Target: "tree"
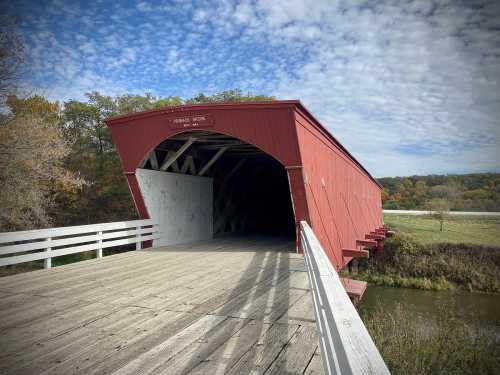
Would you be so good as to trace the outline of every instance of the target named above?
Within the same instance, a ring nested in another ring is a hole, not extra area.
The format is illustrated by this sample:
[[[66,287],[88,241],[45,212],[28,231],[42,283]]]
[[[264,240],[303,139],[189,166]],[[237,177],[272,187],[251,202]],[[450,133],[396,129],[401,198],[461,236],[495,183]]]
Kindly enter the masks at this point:
[[[381,184],[387,191],[383,193],[384,208],[387,201],[396,200],[402,209],[425,209],[429,201],[434,198],[442,198],[448,200],[451,209],[459,211],[500,211],[500,174],[496,173],[475,173],[477,174],[459,175],[437,175],[402,177],[389,177],[378,179]]]
[[[156,100],[154,104],[154,108],[158,108],[174,106],[182,105],[183,104],[183,100],[179,97],[173,96],[169,96],[171,97],[167,97]]]
[[[400,207],[398,203],[398,201],[394,200],[386,200],[383,206],[384,209],[395,210],[400,209]]]
[[[0,125],[0,188],[2,192],[0,196],[0,231],[7,231],[43,227],[49,225],[51,221],[48,212],[55,202],[60,192],[73,193],[83,185],[84,181],[66,169],[63,164],[64,158],[69,154],[70,150],[59,127],[35,115],[27,113],[19,113],[14,117],[4,121]]]
[[[25,98],[20,98],[14,94],[7,97],[6,103],[12,115],[16,116],[23,115],[30,115],[38,118],[42,121],[54,125],[58,124],[60,117],[60,106],[58,102],[51,102],[39,95],[35,95]]]
[[[381,196],[382,204],[383,204],[388,200],[390,199],[390,194],[388,189],[384,187],[381,192]]]
[[[217,93],[210,96],[206,96],[205,94],[201,93],[194,97],[186,100],[186,103],[191,103],[193,104],[200,103],[231,102],[261,101],[268,101],[275,100],[275,97],[271,96],[263,95],[257,95],[249,93],[245,95],[238,89],[231,89],[233,90],[228,90]]]
[[[428,189],[426,184],[425,181],[420,180],[415,183],[414,188],[414,195],[417,206],[420,206],[424,204],[426,197],[427,191]]]
[[[440,231],[443,232],[444,227],[444,223],[447,218],[449,214],[450,208],[450,204],[448,200],[443,198],[434,198],[428,202],[427,206],[430,211],[431,216],[440,223]]]

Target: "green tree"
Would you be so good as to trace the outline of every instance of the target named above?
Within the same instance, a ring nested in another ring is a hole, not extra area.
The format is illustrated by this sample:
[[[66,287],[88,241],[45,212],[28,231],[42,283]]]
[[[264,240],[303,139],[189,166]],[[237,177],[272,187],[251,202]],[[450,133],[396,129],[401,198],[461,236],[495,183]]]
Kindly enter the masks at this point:
[[[154,104],[154,108],[158,108],[174,106],[183,105],[183,101],[180,97],[172,96],[171,97],[167,97],[156,100]]]
[[[440,231],[442,232],[444,228],[444,223],[449,215],[450,205],[449,201],[443,198],[434,198],[428,202],[427,207],[429,209],[431,217],[438,221],[440,225]]]
[[[201,93],[194,97],[186,100],[186,103],[190,103],[194,104],[199,103],[229,102],[235,102],[258,101],[268,101],[275,100],[275,97],[271,96],[263,95],[257,95],[249,93],[243,94],[241,90],[237,89],[233,89],[231,90],[221,91],[221,92],[208,96],[202,93]]]
[[[384,194],[384,202],[391,200],[396,200],[402,209],[418,209],[425,208],[428,202],[434,198],[442,198],[449,201],[451,209],[465,211],[500,211],[500,174],[496,173],[482,173],[478,174],[456,175],[437,175],[404,177],[384,178],[378,180],[387,191]]]
[[[415,183],[414,188],[414,197],[417,206],[421,206],[425,204],[426,197],[428,188],[425,182],[426,181],[419,180]]]

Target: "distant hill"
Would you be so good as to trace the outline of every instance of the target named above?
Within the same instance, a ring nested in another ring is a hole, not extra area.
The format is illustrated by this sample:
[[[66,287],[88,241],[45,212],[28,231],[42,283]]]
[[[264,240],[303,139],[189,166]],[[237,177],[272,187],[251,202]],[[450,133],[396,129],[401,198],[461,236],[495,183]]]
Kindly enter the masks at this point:
[[[382,200],[384,209],[426,209],[430,201],[437,198],[445,199],[449,202],[451,210],[462,211],[500,211],[500,173],[478,173],[476,174],[454,175],[438,175],[378,178],[379,183],[383,186]]]

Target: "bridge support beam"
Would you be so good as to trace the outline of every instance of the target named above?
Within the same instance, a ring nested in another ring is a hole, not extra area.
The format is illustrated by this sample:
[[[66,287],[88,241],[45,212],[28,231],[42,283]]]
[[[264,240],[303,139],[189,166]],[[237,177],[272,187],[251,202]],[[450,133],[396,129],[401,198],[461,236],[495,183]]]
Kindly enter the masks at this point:
[[[198,175],[199,176],[203,176],[207,171],[222,155],[227,149],[227,147],[221,147],[216,153],[202,168],[199,172]]]
[[[174,153],[170,156],[167,156],[165,160],[160,168],[161,171],[166,171],[183,153],[195,142],[196,138],[192,137],[191,137]]]

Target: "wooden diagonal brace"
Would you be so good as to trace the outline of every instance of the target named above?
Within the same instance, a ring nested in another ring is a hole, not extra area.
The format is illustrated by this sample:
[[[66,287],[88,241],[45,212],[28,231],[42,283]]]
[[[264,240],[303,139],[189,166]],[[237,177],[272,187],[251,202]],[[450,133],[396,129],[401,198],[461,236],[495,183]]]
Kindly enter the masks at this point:
[[[150,155],[149,158],[151,166],[154,170],[158,170],[159,169],[159,165],[156,154],[155,150],[153,150]]]
[[[159,169],[163,171],[167,170],[169,166],[173,164],[187,149],[191,144],[195,142],[196,138],[192,137],[191,137],[174,153],[172,154],[168,153],[163,163]]]
[[[196,174],[196,167],[194,162],[194,158],[191,156],[186,156],[186,157],[180,169],[181,174],[182,173],[186,173],[189,170],[190,173],[194,175]]]
[[[202,168],[199,172],[198,175],[199,176],[203,176],[203,175],[222,155],[227,149],[227,147],[221,147],[217,152]]]

